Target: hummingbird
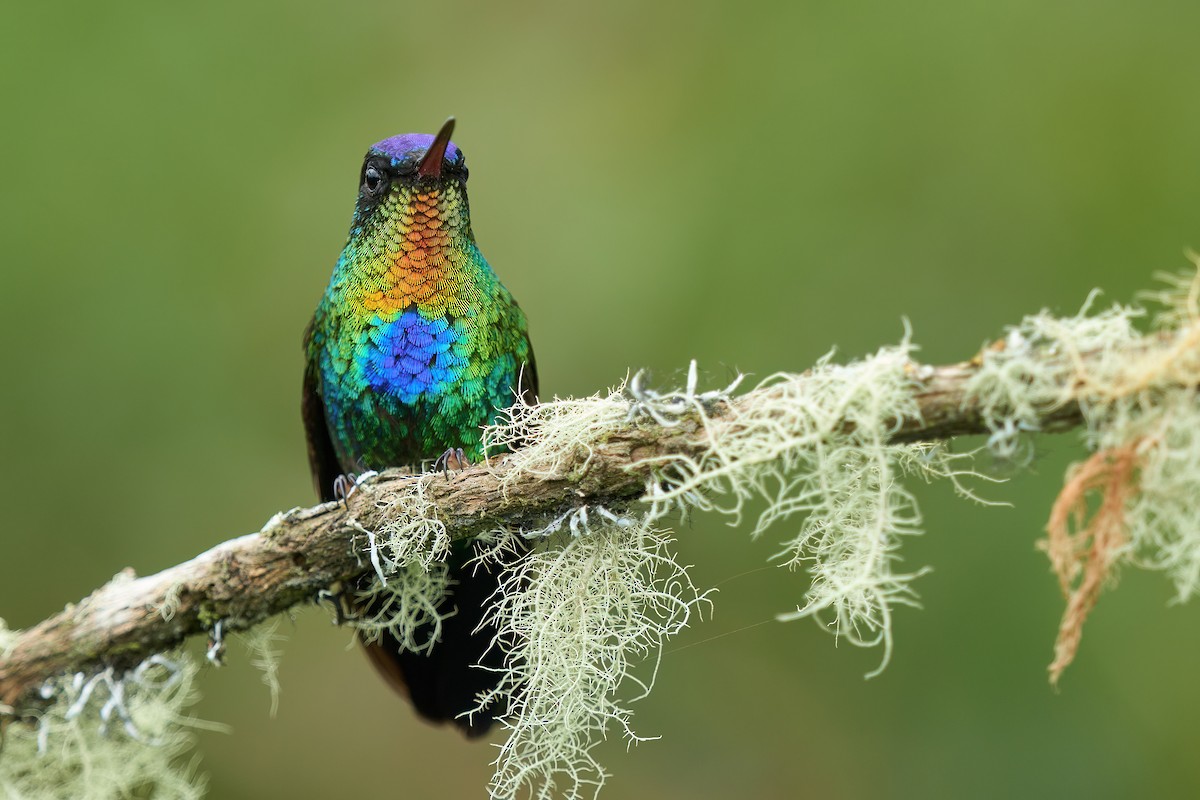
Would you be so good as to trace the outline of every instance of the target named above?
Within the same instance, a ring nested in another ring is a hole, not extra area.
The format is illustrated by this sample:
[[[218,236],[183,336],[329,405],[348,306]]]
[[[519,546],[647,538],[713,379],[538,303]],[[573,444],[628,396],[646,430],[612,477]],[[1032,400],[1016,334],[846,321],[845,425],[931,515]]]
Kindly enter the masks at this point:
[[[483,459],[482,430],[517,400],[536,404],[538,381],[525,315],[482,255],[472,230],[466,188],[468,172],[463,152],[451,139],[455,119],[449,118],[436,135],[411,133],[389,137],[370,146],[360,169],[358,193],[348,238],[304,336],[306,362],[301,403],[311,469],[318,494],[326,502],[344,495],[347,475],[437,459],[439,463],[461,465]],[[498,586],[498,568],[470,567],[473,545],[460,542],[449,560],[450,588],[439,612],[444,617],[441,639],[426,655],[403,650],[399,641],[385,632],[379,642],[363,643],[372,665],[428,721],[452,723],[470,738],[485,735],[496,717],[487,711],[465,716],[476,704],[477,695],[496,686],[503,656],[490,646],[496,630],[482,624],[485,603]]]

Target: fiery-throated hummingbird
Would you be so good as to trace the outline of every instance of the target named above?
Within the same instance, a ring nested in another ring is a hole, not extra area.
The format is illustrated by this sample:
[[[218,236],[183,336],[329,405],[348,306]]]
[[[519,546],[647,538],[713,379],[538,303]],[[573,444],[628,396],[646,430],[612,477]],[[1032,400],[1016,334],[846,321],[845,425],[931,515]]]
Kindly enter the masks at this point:
[[[306,367],[301,406],[314,480],[322,500],[336,499],[335,483],[344,474],[415,464],[453,452],[471,462],[483,457],[481,431],[518,398],[536,403],[537,375],[524,314],[483,257],[472,232],[466,189],[468,173],[463,152],[449,139],[455,123],[450,118],[435,136],[405,133],[371,145],[360,170],[358,194],[348,238],[305,336]],[[471,545],[457,545],[450,562],[451,587],[440,612],[457,611],[443,621],[442,636],[427,655],[404,651],[396,638],[387,634],[365,647],[372,663],[396,689],[408,695],[417,711],[428,720],[454,723],[470,737],[485,734],[494,719],[487,713],[461,716],[476,705],[476,694],[495,686],[502,655],[489,647],[495,630],[479,627],[484,604],[498,584],[495,572],[468,567]]]

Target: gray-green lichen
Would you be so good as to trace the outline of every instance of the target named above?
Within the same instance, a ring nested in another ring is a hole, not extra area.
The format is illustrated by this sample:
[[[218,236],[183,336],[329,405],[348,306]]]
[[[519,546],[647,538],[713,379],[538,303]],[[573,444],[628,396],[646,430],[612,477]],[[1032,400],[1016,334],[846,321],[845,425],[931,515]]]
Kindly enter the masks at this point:
[[[645,518],[637,520],[579,510],[563,531],[539,538],[532,551],[514,560],[510,556],[522,534],[511,530],[497,540],[485,558],[496,558],[505,568],[501,588],[489,612],[499,631],[494,645],[505,650],[505,669],[496,690],[480,698],[479,707],[497,706],[508,711],[503,723],[509,734],[495,759],[496,772],[490,787],[491,797],[577,798],[600,788],[608,774],[590,752],[612,725],[632,743],[644,740],[632,729],[630,704],[651,691],[655,672],[641,680],[632,674],[632,668],[646,657],[656,661],[664,642],[683,628],[706,598],[695,590],[685,568],[673,558],[670,534],[652,527]]]
[[[1140,307],[1119,305],[1093,313],[1095,292],[1073,317],[1059,318],[1044,311],[1011,328],[1002,346],[984,349],[979,369],[969,388],[993,433],[988,443],[996,454],[1006,458],[1017,452],[1024,435],[1037,429],[1038,412],[1076,402],[1085,420],[1083,439],[1095,455],[1069,472],[1048,527],[1047,551],[1069,600],[1050,669],[1054,681],[1075,656],[1083,623],[1104,586],[1111,583],[1123,565],[1164,571],[1171,579],[1182,602],[1200,590],[1200,346],[1200,261],[1192,254],[1198,270],[1166,278],[1167,289],[1146,295],[1156,313],[1152,332],[1143,336],[1134,323],[1149,315]]]
[[[451,539],[443,522],[437,518],[435,507],[425,494],[425,481],[405,481],[400,487],[377,492],[367,483],[359,488],[374,498],[386,521],[375,531],[350,521],[362,534],[362,547],[376,574],[376,580],[358,594],[357,608],[375,608],[374,616],[354,618],[350,623],[367,642],[376,641],[385,629],[412,652],[428,652],[440,638],[442,619],[438,607],[448,588],[448,572],[445,561],[450,551]]]
[[[116,798],[143,797],[158,800],[196,800],[204,795],[204,781],[195,772],[195,763],[183,759],[192,742],[191,730],[200,724],[186,713],[198,697],[194,685],[197,668],[193,661],[181,655],[155,655],[128,672],[117,673],[110,669],[91,674],[78,673],[50,678],[39,690],[46,705],[35,720],[11,720],[5,725],[0,760],[0,795],[11,800],[112,800]]]

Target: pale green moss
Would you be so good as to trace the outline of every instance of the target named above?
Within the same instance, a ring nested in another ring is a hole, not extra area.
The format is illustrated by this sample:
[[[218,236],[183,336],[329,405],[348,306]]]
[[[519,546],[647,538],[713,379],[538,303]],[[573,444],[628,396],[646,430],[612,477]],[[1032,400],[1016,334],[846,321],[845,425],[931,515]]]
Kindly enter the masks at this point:
[[[243,633],[240,637],[249,654],[251,664],[262,672],[262,682],[268,689],[270,696],[270,714],[273,719],[277,713],[281,688],[279,677],[279,670],[282,652],[275,646],[286,638],[278,632],[282,617],[277,616]]]
[[[495,558],[505,567],[501,588],[489,612],[499,631],[495,645],[505,649],[507,668],[497,689],[480,700],[480,708],[495,705],[509,712],[503,724],[510,732],[495,761],[496,773],[490,788],[492,797],[577,798],[597,792],[608,774],[590,752],[614,723],[631,743],[643,740],[632,729],[630,703],[650,693],[656,670],[642,680],[631,675],[633,665],[648,657],[657,661],[664,641],[684,627],[705,597],[697,593],[685,570],[670,553],[671,537],[646,523],[581,509],[567,524],[568,531],[541,539],[523,559],[511,560],[513,532],[497,541],[495,548],[510,555]]]
[[[739,521],[748,501],[759,496],[769,500],[754,529],[755,536],[773,523],[798,515],[800,523],[780,554],[788,567],[805,566],[812,576],[803,605],[780,619],[819,616],[830,630],[859,645],[883,644],[885,664],[891,645],[892,607],[915,602],[910,582],[921,573],[895,570],[900,537],[919,532],[920,517],[913,497],[899,481],[906,471],[956,478],[953,460],[937,447],[921,444],[894,445],[887,442],[900,422],[917,417],[908,338],[899,345],[849,365],[835,365],[828,356],[804,376],[779,375],[733,406],[734,419],[715,424],[710,416],[727,391],[697,393],[694,364],[685,390],[667,393],[646,390],[635,380],[605,396],[513,408],[506,423],[487,432],[490,443],[526,445],[508,458],[504,477],[513,487],[528,476],[561,476],[577,458],[590,459],[596,443],[644,416],[669,427],[689,420],[703,426],[710,446],[699,456],[674,455],[646,461],[657,477],[646,486],[649,502],[621,516],[581,506],[527,536],[562,531],[514,566],[493,611],[512,665],[498,692],[485,700],[514,706],[509,738],[498,759],[492,797],[550,797],[556,789],[573,798],[603,783],[605,772],[588,754],[613,721],[633,740],[628,708],[617,700],[632,655],[655,652],[700,599],[682,569],[665,554],[670,539],[656,525],[674,511],[715,510]]]
[[[349,621],[349,625],[360,631],[362,638],[368,642],[376,642],[385,631],[399,641],[406,650],[416,653],[428,653],[440,639],[444,616],[437,610],[448,589],[448,571],[444,563],[435,563],[427,567],[416,561],[391,567],[388,573],[386,585],[377,580],[357,596],[357,606],[361,608],[371,605],[376,611],[373,615],[359,617]]]
[[[484,441],[489,450],[516,448],[502,457],[511,468],[502,473],[502,490],[509,491],[531,476],[540,478],[563,477],[567,471],[567,464],[573,464],[576,470],[587,470],[596,444],[603,441],[629,420],[631,410],[630,400],[623,392],[623,385],[603,396],[598,394],[585,398],[556,399],[531,406],[518,402],[501,413],[502,423],[484,430]],[[582,463],[576,463],[581,455]]]
[[[858,645],[883,644],[885,665],[891,649],[892,607],[915,603],[911,582],[923,572],[896,570],[900,537],[920,532],[920,515],[913,497],[899,479],[908,472],[955,478],[959,473],[944,450],[931,444],[888,444],[897,425],[918,416],[910,354],[913,348],[907,337],[899,346],[882,349],[872,357],[844,365],[834,364],[830,354],[804,375],[777,375],[762,383],[760,390],[732,405],[733,420],[714,425],[709,415],[716,401],[728,396],[723,392],[697,393],[694,364],[685,389],[667,394],[640,389],[635,382],[601,398],[558,400],[531,408],[515,408],[509,422],[488,432],[492,443],[528,442],[527,446],[511,457],[505,479],[515,483],[528,475],[557,475],[569,458],[590,455],[594,441],[643,415],[668,426],[691,418],[704,427],[710,446],[699,456],[672,455],[641,462],[653,467],[658,478],[647,486],[649,505],[637,513],[647,523],[655,523],[672,511],[713,510],[731,516],[731,524],[738,524],[749,500],[763,497],[769,502],[752,529],[757,536],[774,523],[798,516],[798,529],[786,539],[780,557],[786,567],[806,567],[812,576],[803,604],[779,619],[816,616],[834,633]]]
[[[1140,414],[1134,419],[1124,420],[1107,432],[1105,438],[1144,437],[1140,448],[1142,457],[1139,489],[1130,502],[1126,512],[1127,533],[1129,540],[1128,560],[1136,565],[1166,572],[1174,582],[1178,601],[1188,600],[1200,590],[1200,403],[1194,390],[1181,390],[1157,399],[1155,415]]]
[[[451,541],[444,524],[437,518],[433,504],[425,495],[426,482],[414,480],[381,490],[366,482],[358,490],[374,495],[377,506],[384,511],[384,523],[376,532],[358,525],[365,540],[363,548],[376,573],[376,580],[357,595],[357,606],[361,608],[370,605],[376,612],[372,615],[351,620],[349,624],[359,630],[364,641],[377,641],[385,630],[411,652],[428,652],[440,639],[443,617],[437,609],[447,591],[448,573],[445,561],[449,554]],[[422,637],[422,628],[429,625]]]
[[[1127,548],[1122,555],[1121,562],[1166,572],[1174,582],[1179,601],[1187,600],[1200,590],[1200,398],[1195,387],[1200,386],[1200,261],[1192,254],[1198,271],[1168,278],[1168,289],[1149,296],[1163,309],[1155,316],[1163,346],[1150,356],[1133,353],[1122,358],[1116,353],[1105,368],[1087,376],[1089,419],[1089,439],[1099,448],[1110,448],[1137,441],[1140,463],[1137,491],[1131,496],[1126,509]]]
[[[1083,373],[1083,356],[1088,355],[1091,372],[1115,369],[1122,359],[1130,358],[1129,346],[1140,338],[1133,321],[1143,314],[1139,309],[1118,305],[1095,314],[1089,313],[1099,293],[1093,291],[1078,314],[1065,318],[1057,317],[1046,311],[1027,317],[1018,325],[1010,328],[1002,343],[984,348],[980,356],[980,368],[967,384],[967,396],[979,407],[985,423],[992,432],[987,445],[998,458],[1011,461],[1022,452],[1023,435],[1040,430],[1039,418],[1047,411],[1079,399],[1079,379]]]
[[[1050,671],[1054,680],[1074,657],[1085,620],[1105,580],[1111,583],[1125,564],[1160,570],[1172,577],[1180,601],[1200,591],[1200,403],[1195,386],[1200,385],[1200,262],[1193,256],[1199,270],[1167,278],[1167,289],[1146,295],[1158,308],[1154,332],[1143,339],[1133,322],[1146,314],[1139,308],[1119,305],[1089,314],[1095,292],[1077,316],[1059,319],[1043,311],[1010,330],[1003,347],[985,348],[971,391],[993,433],[989,443],[998,456],[1010,456],[1022,431],[1037,430],[1037,412],[1076,402],[1085,420],[1083,439],[1098,455],[1091,460],[1091,473],[1109,480],[1078,481],[1069,474],[1058,504],[1081,511],[1050,525],[1049,551],[1069,598]],[[1134,467],[1114,486],[1098,457],[1117,458],[1128,453]]]
[[[134,796],[163,800],[194,800],[203,796],[204,781],[195,775],[194,763],[183,762],[182,755],[191,745],[191,729],[199,724],[185,713],[198,697],[194,685],[197,668],[192,660],[181,657],[165,658],[157,655],[129,673],[115,674],[111,670],[91,675],[78,674],[51,678],[40,689],[49,704],[36,722],[13,721],[5,727],[3,749],[0,753],[0,794],[11,800],[109,800]]]
[[[891,613],[895,604],[913,604],[915,597],[910,584],[922,571],[904,572],[896,570],[900,537],[920,533],[920,515],[913,497],[899,480],[906,470],[947,469],[939,448],[923,444],[892,445],[887,442],[900,422],[918,417],[911,373],[911,346],[906,338],[899,346],[884,348],[871,357],[844,365],[834,364],[830,353],[803,376],[777,374],[760,385],[761,390],[736,405],[732,424],[710,425],[700,403],[694,410],[706,423],[711,446],[700,458],[664,457],[655,463],[665,482],[654,487],[652,498],[658,507],[679,504],[720,511],[739,524],[747,501],[760,496],[769,502],[752,529],[756,537],[773,524],[798,516],[798,527],[785,541],[778,556],[788,568],[805,567],[812,578],[803,603],[780,620],[816,617],[831,631],[856,645],[884,644],[884,665],[891,653]]]

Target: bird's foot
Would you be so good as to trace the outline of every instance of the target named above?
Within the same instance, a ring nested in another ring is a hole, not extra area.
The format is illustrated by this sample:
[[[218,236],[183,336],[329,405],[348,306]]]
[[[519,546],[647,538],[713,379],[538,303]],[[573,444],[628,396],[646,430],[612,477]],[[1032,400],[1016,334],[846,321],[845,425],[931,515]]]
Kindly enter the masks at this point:
[[[437,458],[433,464],[433,472],[442,471],[447,479],[451,470],[463,471],[472,463],[466,458],[463,448],[449,448]]]
[[[348,500],[359,487],[378,475],[375,470],[369,470],[360,474],[352,473],[345,473],[337,476],[334,481],[333,489],[336,502],[341,502],[348,510]]]
[[[319,605],[322,601],[328,601],[332,606],[335,617],[335,625],[341,626],[355,617],[347,611],[348,600],[345,586],[338,580],[327,588],[319,590],[313,600]]]

